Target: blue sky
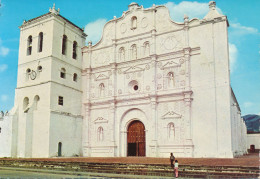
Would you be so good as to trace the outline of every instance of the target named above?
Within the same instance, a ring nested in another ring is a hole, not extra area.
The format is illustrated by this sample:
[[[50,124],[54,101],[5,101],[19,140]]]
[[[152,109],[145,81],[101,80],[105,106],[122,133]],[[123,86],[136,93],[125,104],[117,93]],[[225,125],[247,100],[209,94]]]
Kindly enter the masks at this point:
[[[101,36],[103,24],[114,16],[119,17],[128,9],[128,5],[134,1],[128,0],[113,0],[115,1],[99,0],[94,1],[86,0],[25,0],[21,1],[17,0],[0,0],[1,5],[0,8],[0,110],[6,111],[11,109],[14,103],[15,88],[16,88],[19,39],[20,34],[18,26],[22,24],[23,20],[28,20],[46,13],[53,4],[56,3],[56,8],[60,8],[60,14],[80,27],[85,27],[85,31],[89,36],[87,40],[92,40],[94,44]],[[259,9],[260,5],[260,0],[216,0],[218,11],[227,16],[230,24],[229,30],[229,34],[231,73],[231,84],[242,111],[242,115],[251,114],[256,114],[260,115],[260,13]],[[137,3],[147,8],[154,4],[159,5],[165,5],[169,8],[171,16],[174,21],[182,21],[183,14],[187,14],[191,18],[197,17],[202,18],[207,14],[208,8],[208,1],[201,0],[197,1],[163,0],[136,0]]]

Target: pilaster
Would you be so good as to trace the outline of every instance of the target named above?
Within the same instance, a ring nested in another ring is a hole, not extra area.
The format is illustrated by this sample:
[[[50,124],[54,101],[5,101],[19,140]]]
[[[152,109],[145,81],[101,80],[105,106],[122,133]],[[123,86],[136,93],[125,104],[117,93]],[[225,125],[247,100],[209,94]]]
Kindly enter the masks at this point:
[[[151,148],[152,146],[152,152],[155,157],[158,157],[158,121],[157,106],[157,104],[158,106],[156,97],[151,97],[150,101],[151,107],[151,118],[153,125],[154,131],[153,129],[154,133],[153,137],[152,142]]]
[[[82,134],[83,132],[82,139],[83,155],[85,157],[91,156],[90,153],[90,138],[91,136],[89,135],[90,127],[89,128],[90,120],[90,114],[91,108],[90,103],[86,103],[85,105],[84,103],[85,116],[84,114],[83,125],[83,129]]]

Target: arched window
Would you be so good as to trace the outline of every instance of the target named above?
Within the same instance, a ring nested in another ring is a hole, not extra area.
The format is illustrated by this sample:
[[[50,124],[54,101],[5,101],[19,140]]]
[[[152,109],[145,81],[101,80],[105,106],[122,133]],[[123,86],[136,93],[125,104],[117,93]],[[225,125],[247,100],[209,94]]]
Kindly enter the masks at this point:
[[[65,68],[62,68],[60,73],[60,77],[65,79],[66,77],[66,72]]]
[[[37,94],[34,98],[35,111],[36,109],[37,111],[38,105],[38,103],[40,99],[38,95]]]
[[[137,59],[137,48],[135,44],[133,46],[132,44],[131,51],[131,55],[132,59]]]
[[[99,127],[97,131],[97,140],[99,141],[103,141],[104,139],[104,131],[102,127]]]
[[[72,58],[75,59],[77,58],[77,43],[75,40],[73,43],[73,51]]]
[[[100,97],[104,97],[105,95],[105,87],[104,83],[101,83],[99,86]]]
[[[26,71],[26,80],[28,80],[31,72],[31,69],[29,67]]]
[[[40,64],[37,68],[37,71],[40,72],[42,71],[42,66]]]
[[[167,136],[169,140],[170,140],[174,139],[175,135],[175,128],[174,123],[169,123],[167,127]]]
[[[167,75],[168,87],[174,87],[175,85],[174,73],[173,72],[169,72]]]
[[[66,55],[67,41],[67,36],[65,35],[63,35],[62,44],[62,54],[65,55]]]
[[[23,109],[26,113],[28,110],[27,109],[29,105],[29,98],[27,97],[25,97],[23,101]]]
[[[38,38],[38,52],[42,52],[43,46],[43,32],[40,32]]]
[[[77,82],[77,74],[75,72],[73,75],[73,81]]]
[[[125,59],[125,51],[124,47],[121,47],[119,50],[119,59],[120,61],[124,61]]]
[[[135,16],[133,16],[131,20],[131,29],[136,29],[137,27],[137,17]]]
[[[58,145],[58,157],[62,156],[62,142],[59,142]]]
[[[144,45],[144,55],[145,57],[150,55],[150,47],[149,42],[145,42]]]
[[[27,40],[27,55],[31,55],[32,51],[32,36],[29,36]]]
[[[2,131],[1,130],[1,126],[0,129],[0,134]]]

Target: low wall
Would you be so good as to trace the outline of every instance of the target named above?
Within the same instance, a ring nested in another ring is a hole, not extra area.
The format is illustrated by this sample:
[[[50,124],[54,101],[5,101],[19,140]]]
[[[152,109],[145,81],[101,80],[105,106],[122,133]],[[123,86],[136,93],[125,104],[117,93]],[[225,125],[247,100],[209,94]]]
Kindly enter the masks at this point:
[[[253,148],[255,148],[255,152],[259,151],[260,147],[260,133],[255,133],[251,134],[247,134],[247,147],[249,150],[250,152],[250,146],[252,145],[256,146]]]

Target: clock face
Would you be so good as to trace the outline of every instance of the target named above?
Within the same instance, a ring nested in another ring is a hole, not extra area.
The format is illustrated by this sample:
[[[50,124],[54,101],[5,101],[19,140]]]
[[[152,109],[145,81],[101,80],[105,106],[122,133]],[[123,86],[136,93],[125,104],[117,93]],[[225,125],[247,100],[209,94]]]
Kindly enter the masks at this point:
[[[31,80],[34,80],[35,79],[37,75],[35,71],[32,70],[31,74],[30,72],[30,76]]]

